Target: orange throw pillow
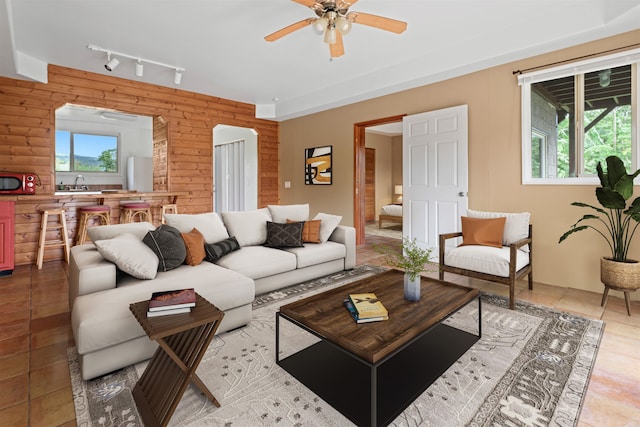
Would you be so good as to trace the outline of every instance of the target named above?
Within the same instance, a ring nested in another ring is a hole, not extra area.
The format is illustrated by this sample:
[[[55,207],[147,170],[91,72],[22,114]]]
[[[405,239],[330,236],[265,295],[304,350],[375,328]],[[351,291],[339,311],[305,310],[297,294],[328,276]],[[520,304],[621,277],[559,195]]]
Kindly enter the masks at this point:
[[[302,234],[302,241],[305,243],[320,243],[319,231],[320,231],[321,220],[308,220],[304,222]],[[287,219],[287,223],[291,223],[300,222],[293,220]]]
[[[204,244],[205,243],[204,238],[201,232],[194,227],[191,232],[187,233],[180,233],[185,243],[187,254],[185,261],[188,264],[192,266],[198,265],[205,259],[206,255]]]
[[[460,246],[467,245],[482,245],[500,248],[502,245],[504,228],[506,217],[494,218],[488,219],[474,218],[462,216],[461,218],[463,242]]]

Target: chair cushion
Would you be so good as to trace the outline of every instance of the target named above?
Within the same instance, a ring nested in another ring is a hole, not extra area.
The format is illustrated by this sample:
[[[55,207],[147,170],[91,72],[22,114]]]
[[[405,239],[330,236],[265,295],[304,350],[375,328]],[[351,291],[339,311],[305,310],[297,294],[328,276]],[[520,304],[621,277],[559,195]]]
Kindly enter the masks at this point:
[[[460,268],[502,277],[509,277],[509,270],[510,248],[504,246],[497,248],[488,246],[472,245],[454,247],[452,248],[446,248],[444,264],[448,266]],[[516,272],[529,264],[529,253],[518,249],[516,259]]]
[[[490,218],[505,217],[506,219],[503,237],[503,245],[509,245],[523,239],[527,238],[529,234],[530,212],[514,213],[490,212],[478,211],[467,209],[467,217],[480,218]],[[529,248],[527,244],[520,249],[528,252]]]
[[[286,251],[295,254],[297,259],[297,268],[302,268],[320,264],[326,262],[344,258],[346,255],[346,247],[340,243],[330,241],[323,244],[305,244],[304,247],[296,248],[287,248]]]
[[[499,248],[503,246],[502,241],[505,221],[506,217],[484,219],[478,218],[473,218],[462,216],[461,220],[463,239],[462,245],[481,245]]]

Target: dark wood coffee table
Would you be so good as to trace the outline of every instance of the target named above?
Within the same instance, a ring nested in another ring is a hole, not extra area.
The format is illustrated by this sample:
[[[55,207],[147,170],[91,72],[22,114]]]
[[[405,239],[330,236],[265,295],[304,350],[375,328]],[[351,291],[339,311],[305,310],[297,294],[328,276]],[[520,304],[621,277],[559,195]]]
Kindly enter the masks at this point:
[[[357,425],[381,426],[390,423],[478,340],[481,335],[481,303],[479,291],[439,280],[423,278],[421,284],[421,299],[416,302],[405,301],[403,293],[403,273],[395,269],[282,306],[276,314],[276,363]],[[388,321],[357,324],[343,305],[343,299],[348,293],[374,292],[389,311]],[[280,359],[280,319],[285,319],[319,338],[318,342],[291,355]],[[442,323],[450,316],[475,299],[478,305],[478,334],[467,332]]]
[[[158,342],[159,346],[133,390],[133,397],[146,426],[166,426],[174,412],[187,386],[191,382],[202,391],[213,404],[219,407],[219,403],[195,372],[212,339],[225,313],[196,293],[196,304],[189,313],[185,313],[147,318],[149,301],[143,301],[130,305],[130,309],[149,337]]]

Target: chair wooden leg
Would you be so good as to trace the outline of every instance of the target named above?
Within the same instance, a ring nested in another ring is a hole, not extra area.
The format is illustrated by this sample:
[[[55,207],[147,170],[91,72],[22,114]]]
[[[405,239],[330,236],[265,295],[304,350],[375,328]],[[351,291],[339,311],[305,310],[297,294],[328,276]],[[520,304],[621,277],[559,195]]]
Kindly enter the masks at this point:
[[[630,299],[630,295],[629,291],[624,291],[625,300],[627,312],[630,317],[631,315],[631,308]]]
[[[528,282],[529,290],[533,290],[533,271],[530,271],[528,274]]]
[[[605,287],[602,298],[601,305],[602,307],[606,307],[607,299],[608,301],[608,295],[609,289],[606,285]]]
[[[515,307],[515,301],[514,303],[515,297],[515,280],[512,280],[509,286],[510,287],[509,294],[509,307],[512,311]]]

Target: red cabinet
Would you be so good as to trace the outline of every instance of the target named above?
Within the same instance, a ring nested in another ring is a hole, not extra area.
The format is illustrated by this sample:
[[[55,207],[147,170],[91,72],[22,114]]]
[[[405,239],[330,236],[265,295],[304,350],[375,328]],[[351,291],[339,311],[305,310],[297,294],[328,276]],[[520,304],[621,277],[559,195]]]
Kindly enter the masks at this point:
[[[0,275],[7,275],[12,273],[14,268],[14,201],[0,201]]]

